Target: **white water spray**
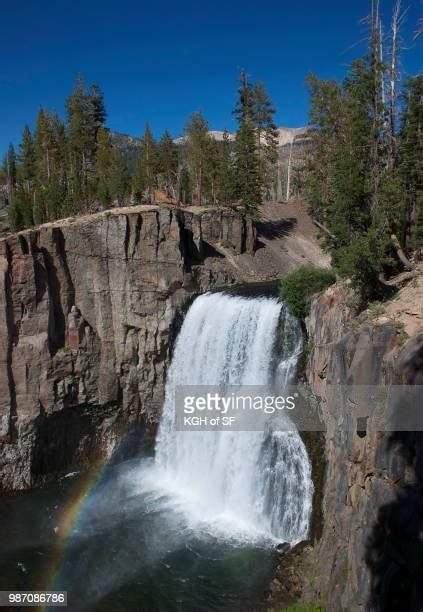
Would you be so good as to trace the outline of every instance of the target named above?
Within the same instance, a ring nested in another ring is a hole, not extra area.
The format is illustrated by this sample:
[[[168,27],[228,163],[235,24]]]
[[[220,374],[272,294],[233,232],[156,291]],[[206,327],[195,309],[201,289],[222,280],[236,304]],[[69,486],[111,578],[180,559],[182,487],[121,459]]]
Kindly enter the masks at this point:
[[[302,346],[301,334],[298,323],[275,299],[263,298],[250,299],[215,293],[198,297],[188,311],[177,340],[167,379],[166,395],[156,448],[155,466],[150,474],[149,484],[167,495],[171,506],[184,513],[191,527],[225,537],[237,537],[249,540],[269,539],[294,543],[307,538],[313,491],[310,464],[304,444],[297,432],[245,432],[227,431],[205,432],[175,432],[175,386],[180,385],[267,385],[276,376],[281,385],[292,383]],[[279,363],[275,370],[273,356],[279,325],[283,325],[283,340]]]

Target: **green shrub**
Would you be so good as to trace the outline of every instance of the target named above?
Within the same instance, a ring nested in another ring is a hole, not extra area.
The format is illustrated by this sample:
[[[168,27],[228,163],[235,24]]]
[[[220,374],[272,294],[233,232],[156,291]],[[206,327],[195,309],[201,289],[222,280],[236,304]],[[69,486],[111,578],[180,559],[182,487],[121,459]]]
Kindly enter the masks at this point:
[[[229,249],[233,249],[234,247],[233,243],[229,240],[222,240],[221,242],[221,246],[224,248]]]
[[[312,265],[305,265],[286,274],[281,280],[279,291],[279,296],[284,302],[292,314],[298,318],[303,319],[309,314],[311,300],[314,294],[321,292],[334,283],[336,279],[334,273],[328,270],[320,269]]]

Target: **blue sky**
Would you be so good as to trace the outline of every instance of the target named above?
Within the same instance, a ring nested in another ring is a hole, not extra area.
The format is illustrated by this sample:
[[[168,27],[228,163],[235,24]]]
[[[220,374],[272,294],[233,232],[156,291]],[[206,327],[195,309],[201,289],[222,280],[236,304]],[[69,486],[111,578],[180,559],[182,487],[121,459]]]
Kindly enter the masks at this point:
[[[277,124],[287,126],[301,126],[306,122],[308,98],[303,79],[310,70],[322,77],[340,77],[350,61],[362,52],[359,42],[364,32],[358,21],[368,12],[369,0],[284,0],[254,2],[235,0],[194,1],[186,0],[160,2],[91,0],[0,0],[1,17],[0,36],[2,51],[0,55],[0,151],[4,151],[10,141],[17,145],[25,121],[33,126],[40,105],[57,109],[63,116],[65,99],[71,90],[78,72],[83,73],[88,83],[97,82],[104,91],[109,128],[139,136],[147,120],[157,136],[167,127],[175,136],[179,135],[190,111],[202,110],[212,129],[235,128],[231,112],[235,100],[236,78],[241,68],[245,68],[252,78],[263,81],[277,108]],[[421,69],[421,42],[416,42],[403,55],[404,73],[413,75]],[[410,0],[403,37],[409,42],[422,6],[420,0]],[[384,13],[388,19],[394,0],[381,0]]]

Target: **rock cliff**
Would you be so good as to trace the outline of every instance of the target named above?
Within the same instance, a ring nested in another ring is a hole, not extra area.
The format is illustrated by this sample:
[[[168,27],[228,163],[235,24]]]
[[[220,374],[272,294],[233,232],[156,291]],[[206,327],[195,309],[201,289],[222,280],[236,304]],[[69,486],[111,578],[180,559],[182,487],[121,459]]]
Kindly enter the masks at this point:
[[[23,488],[34,484],[57,472],[89,464],[100,454],[109,456],[116,452],[118,441],[124,445],[134,424],[154,423],[159,419],[167,365],[180,311],[193,294],[219,286],[227,286],[237,280],[237,268],[228,261],[244,254],[251,257],[255,247],[255,235],[252,223],[235,210],[207,210],[193,211],[143,206],[116,210],[85,217],[47,224],[37,229],[22,232],[0,241],[0,484],[6,488]],[[142,438],[137,430],[136,439]]]
[[[423,432],[382,431],[389,405],[384,398],[367,399],[368,417],[364,423],[351,422],[354,389],[365,389],[364,385],[423,385],[423,276],[419,276],[389,304],[371,308],[357,318],[351,309],[352,296],[349,291],[336,285],[314,301],[307,324],[311,349],[308,365],[308,378],[315,396],[320,400],[321,417],[326,426],[325,456],[327,468],[323,493],[323,534],[304,558],[303,599],[320,604],[327,610],[421,610],[423,587],[420,579],[423,555]],[[342,395],[335,397],[331,390],[333,385],[346,385]]]
[[[172,344],[183,314],[194,295],[212,289],[226,287],[234,283],[276,279],[289,269],[308,261],[327,267],[329,261],[320,250],[304,206],[299,202],[289,205],[275,205],[264,210],[264,219],[255,227],[238,209],[194,208],[183,209],[164,205],[120,208],[87,216],[62,220],[0,239],[0,488],[28,488],[66,470],[86,467],[98,458],[135,453],[159,420]]]

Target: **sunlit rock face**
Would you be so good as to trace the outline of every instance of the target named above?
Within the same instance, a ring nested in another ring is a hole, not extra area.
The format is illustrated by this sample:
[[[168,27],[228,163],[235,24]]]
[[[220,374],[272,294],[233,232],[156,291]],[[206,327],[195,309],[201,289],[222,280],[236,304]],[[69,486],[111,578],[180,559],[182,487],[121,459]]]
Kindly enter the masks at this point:
[[[421,431],[383,431],[390,405],[384,396],[368,400],[368,417],[364,430],[345,428],[352,411],[352,389],[365,385],[375,385],[386,388],[390,385],[423,385],[423,328],[421,322],[421,303],[418,298],[423,284],[423,277],[419,277],[416,283],[401,290],[394,300],[385,307],[381,316],[363,313],[360,321],[351,309],[353,295],[350,290],[336,285],[314,300],[307,323],[311,349],[308,362],[308,378],[315,396],[320,399],[321,416],[327,428],[325,454],[327,467],[323,494],[323,528],[321,540],[316,541],[306,560],[303,599],[323,602],[328,610],[418,610],[423,598],[421,575],[423,517],[423,435]],[[331,385],[344,385],[344,392],[334,400]],[[415,323],[412,327],[408,321],[411,311],[415,311]],[[407,306],[402,305],[406,295]]]
[[[163,399],[166,370],[180,312],[193,295],[213,287],[230,285],[237,280],[236,266],[229,265],[220,248],[221,243],[231,245],[231,256],[254,252],[255,240],[252,224],[238,211],[209,209],[191,211],[165,207],[139,206],[44,225],[0,241],[0,486],[7,488],[24,488],[71,467],[88,465],[96,456],[112,455],[133,424],[158,422]]]

